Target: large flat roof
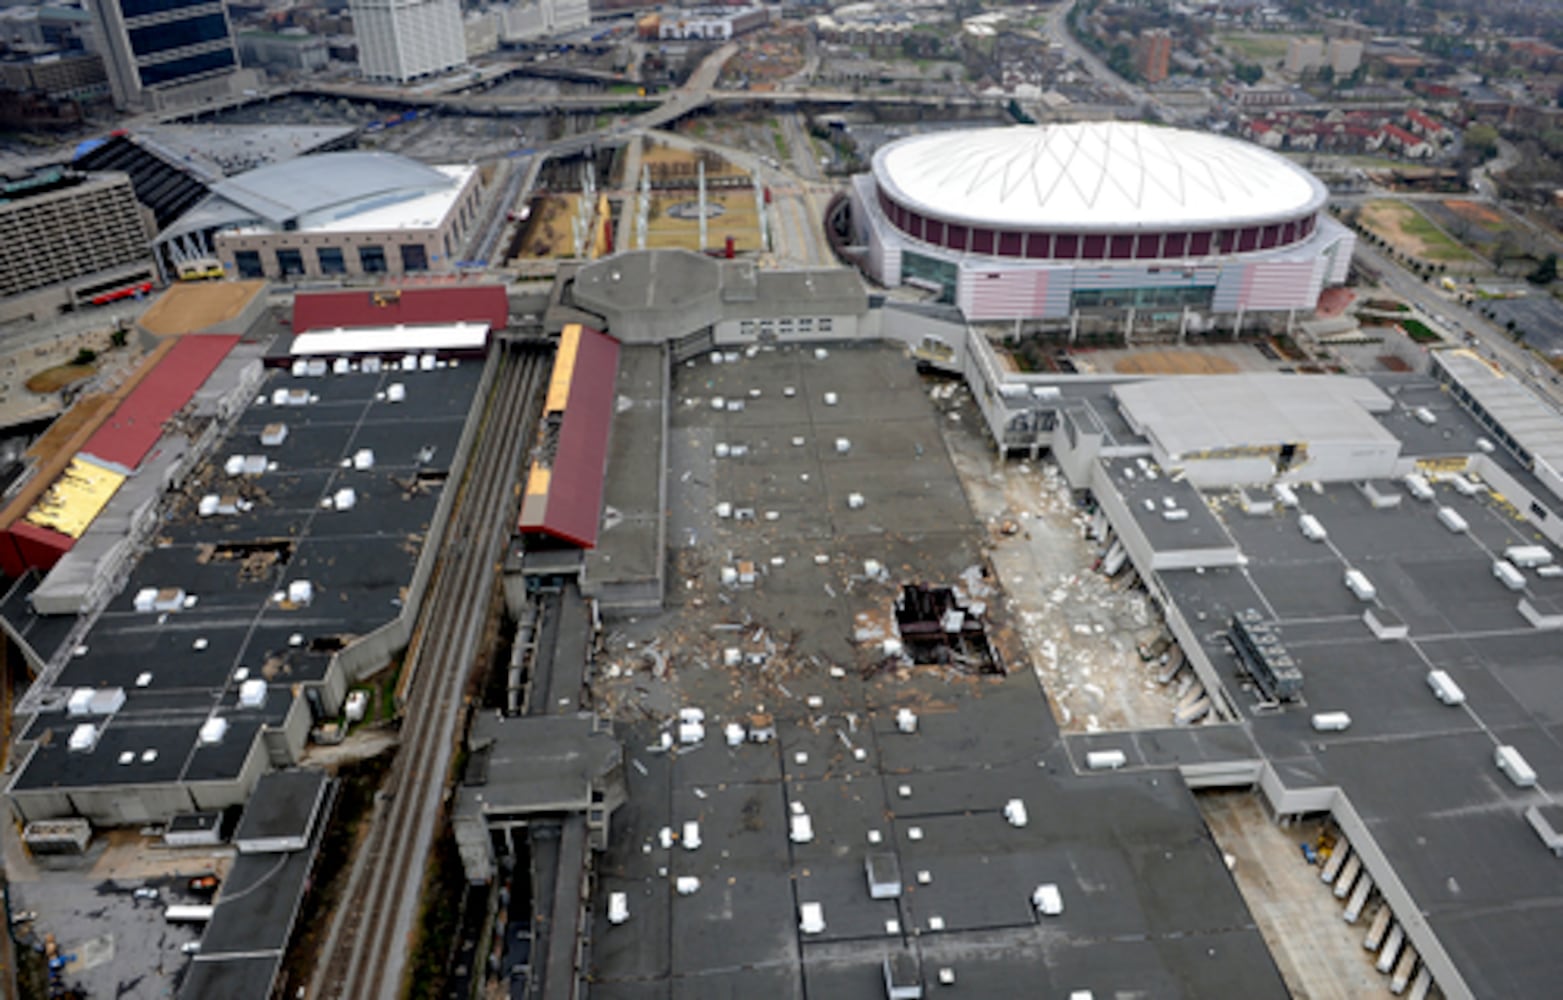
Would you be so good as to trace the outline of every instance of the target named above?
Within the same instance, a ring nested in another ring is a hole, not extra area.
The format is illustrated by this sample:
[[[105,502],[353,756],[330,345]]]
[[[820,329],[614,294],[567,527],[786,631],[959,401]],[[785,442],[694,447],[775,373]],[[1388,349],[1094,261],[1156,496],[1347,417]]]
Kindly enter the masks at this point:
[[[1368,379],[1349,377],[1323,379],[1281,374],[1253,376],[1177,376],[1117,384],[1112,391],[1132,427],[1148,435],[1172,459],[1257,446],[1337,442],[1385,444],[1396,440],[1372,415],[1390,407],[1390,399]]]
[[[1523,589],[1513,591],[1493,576],[1493,560],[1514,544],[1555,547],[1513,509],[1514,499],[1482,490],[1473,495],[1435,477],[1432,501],[1418,501],[1396,483],[1376,484],[1401,498],[1397,506],[1376,506],[1352,483],[1298,491],[1300,508],[1246,514],[1223,493],[1206,494],[1207,511],[1242,551],[1242,566],[1157,571],[1157,583],[1183,621],[1194,623],[1202,652],[1222,679],[1253,746],[1231,745],[1231,761],[1264,757],[1285,792],[1338,790],[1371,837],[1471,993],[1481,997],[1538,995],[1563,971],[1556,947],[1534,929],[1563,919],[1563,889],[1555,858],[1524,819],[1527,807],[1552,803],[1548,777],[1563,773],[1563,686],[1555,675],[1557,633],[1534,627],[1519,611],[1522,598],[1544,605],[1563,600],[1563,581],[1524,570]],[[1483,455],[1474,442],[1485,431],[1435,381],[1421,377],[1398,376],[1384,383],[1400,405],[1375,416],[1414,455],[1436,466],[1477,454],[1538,496],[1541,484],[1501,453]],[[1276,708],[1245,681],[1224,634],[1228,621],[1250,608],[1272,622],[1304,678],[1301,701]],[[1497,746],[1514,745],[1541,778],[1535,788],[1516,788],[1494,765]],[[1464,705],[1449,707],[1434,698],[1425,677],[1430,669],[1446,670],[1466,694]],[[1404,640],[1379,640],[1362,617],[1370,610],[1410,631]],[[1347,712],[1351,726],[1340,732],[1318,732],[1309,722],[1316,712]],[[1376,593],[1364,602],[1344,584],[1348,568],[1364,573]],[[1307,540],[1296,520],[1305,511],[1327,530],[1327,545]],[[1459,513],[1468,530],[1454,534],[1438,519],[1441,507]],[[1229,397],[1228,419],[1241,422],[1249,412],[1240,397]],[[1427,406],[1436,424],[1409,417],[1410,406]],[[1331,399],[1323,378],[1297,379]],[[1222,412],[1212,403],[1206,417],[1218,421]],[[1104,741],[1130,747],[1132,737]],[[1176,541],[1151,538],[1157,548]]]
[[[866,663],[851,634],[856,612],[887,613],[899,586],[864,578],[864,560],[878,560],[899,580],[950,583],[980,577],[986,533],[973,517],[922,382],[897,349],[876,345],[758,349],[718,366],[705,357],[674,368],[666,475],[669,539],[683,583],[668,589],[669,615],[612,627],[636,639],[635,648],[612,638],[595,663],[598,704],[629,698],[628,715],[665,697],[706,711],[707,740],[699,747],[652,753],[663,727],[653,720],[624,727],[629,801],[616,811],[593,905],[592,991],[609,997],[706,996],[757,990],[849,1000],[884,997],[883,957],[893,951],[917,953],[929,989],[940,966],[956,968],[959,988],[981,996],[1013,996],[1019,982],[1041,996],[1092,988],[1096,994],[1285,997],[1285,987],[1187,789],[1165,774],[1077,775],[1040,686],[1030,670],[977,678],[951,668],[830,672],[828,666]],[[864,865],[869,852],[892,854],[905,887],[900,900],[870,899]],[[761,710],[774,716],[776,740],[727,747],[721,727]],[[1044,881],[1060,886],[1066,914],[1043,924],[1034,916],[1029,893]],[[643,642],[668,654],[668,681],[646,702],[635,689],[647,679]],[[753,589],[719,586],[716,571],[736,559],[753,559],[761,574]],[[775,646],[764,667],[720,668],[720,645],[763,649]],[[703,847],[661,849],[657,834],[698,819]],[[821,902],[827,927],[819,936],[798,934],[798,904]],[[813,841],[790,843],[788,818],[795,802],[812,818]],[[619,927],[607,922],[607,898],[627,892],[631,919]],[[1026,801],[1031,825],[1015,829],[1000,813],[1013,796]],[[757,510],[754,520],[719,519],[712,510],[722,499]],[[898,732],[894,716],[901,706],[919,713],[917,733]],[[669,876],[700,877],[699,892],[679,897]],[[747,445],[743,456],[714,457],[715,441]],[[743,410],[712,409],[714,396],[747,401]],[[614,668],[632,667],[635,678],[613,682]]]
[[[39,742],[12,780],[13,791],[232,778],[241,769],[262,722],[278,726],[293,706],[297,684],[320,681],[338,644],[366,634],[400,614],[403,592],[426,536],[484,369],[474,361],[427,370],[298,377],[276,369],[210,461],[192,475],[205,489],[246,499],[246,508],[232,514],[198,516],[199,487],[174,500],[159,529],[159,544],[139,560],[129,578],[60,669],[51,690],[121,687],[128,694],[123,709],[98,722],[102,738],[93,753],[69,753],[63,743],[73,725],[60,706],[38,714],[29,738],[53,729],[53,739]],[[145,613],[132,606],[136,593],[146,589],[180,588],[195,601],[165,613]],[[264,708],[239,706],[240,668],[269,684]],[[255,476],[228,476],[223,467],[231,455],[264,455],[267,470]],[[310,581],[315,594],[308,607],[276,602],[273,596],[294,581]],[[228,719],[231,727],[217,745],[200,746],[196,730],[213,715]],[[22,636],[58,634],[21,608],[6,608]],[[277,422],[288,426],[282,445],[261,445],[262,430]],[[312,401],[300,406],[276,405],[275,393],[299,389]],[[374,466],[359,470],[343,463],[365,448],[374,454]],[[354,490],[352,508],[321,506],[343,489]],[[393,380],[405,384],[405,398],[395,403],[384,390]],[[133,768],[117,763],[124,750],[138,754]],[[139,754],[158,749],[155,761],[143,765]],[[168,698],[185,707],[170,712]]]

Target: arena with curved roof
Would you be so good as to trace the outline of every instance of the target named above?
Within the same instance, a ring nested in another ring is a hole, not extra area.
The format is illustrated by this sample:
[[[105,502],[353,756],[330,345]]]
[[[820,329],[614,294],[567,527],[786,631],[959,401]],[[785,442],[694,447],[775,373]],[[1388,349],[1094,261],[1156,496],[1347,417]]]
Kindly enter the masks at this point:
[[[217,261],[228,275],[243,278],[333,277],[339,275],[451,270],[480,207],[480,182],[475,165],[432,166],[389,153],[349,151],[306,156],[260,167],[215,184],[210,194],[158,236],[159,261],[171,273],[189,261]]]
[[[909,284],[927,288],[961,307],[970,319],[1068,319],[1085,315],[1122,315],[1126,321],[1175,320],[1183,329],[1250,312],[1311,310],[1324,286],[1345,281],[1355,237],[1325,213],[1326,187],[1304,169],[1255,145],[1219,136],[1132,123],[1110,122],[980,129],[913,136],[878,150],[869,172],[853,179],[852,223],[869,275],[886,286]]]

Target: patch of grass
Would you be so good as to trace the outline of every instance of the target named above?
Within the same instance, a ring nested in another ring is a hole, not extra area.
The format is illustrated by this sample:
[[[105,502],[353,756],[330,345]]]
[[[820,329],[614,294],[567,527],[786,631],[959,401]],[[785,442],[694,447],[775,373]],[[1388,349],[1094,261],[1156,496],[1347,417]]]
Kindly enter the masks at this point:
[[[773,126],[772,131],[772,136],[776,151],[777,158],[782,162],[786,162],[789,158],[789,147],[781,129],[779,126]]]
[[[1402,252],[1427,262],[1464,262],[1477,260],[1473,253],[1447,235],[1411,204],[1391,199],[1378,199],[1364,204],[1361,219],[1362,225],[1398,247]]]
[[[1363,308],[1384,312],[1406,312],[1410,309],[1405,303],[1394,300],[1378,299],[1372,299],[1363,303]]]
[[[405,994],[410,1000],[443,1000],[450,971],[449,962],[464,907],[460,904],[467,888],[459,854],[452,831],[447,825],[440,833],[432,847],[429,870],[423,886],[422,905],[416,942],[410,956],[407,975],[409,988]]]
[[[1442,337],[1419,320],[1410,317],[1399,324],[1401,329],[1417,343],[1437,343],[1442,341]]]
[[[1218,35],[1216,41],[1244,61],[1266,63],[1283,60],[1287,53],[1290,36],[1265,34],[1234,33]]]

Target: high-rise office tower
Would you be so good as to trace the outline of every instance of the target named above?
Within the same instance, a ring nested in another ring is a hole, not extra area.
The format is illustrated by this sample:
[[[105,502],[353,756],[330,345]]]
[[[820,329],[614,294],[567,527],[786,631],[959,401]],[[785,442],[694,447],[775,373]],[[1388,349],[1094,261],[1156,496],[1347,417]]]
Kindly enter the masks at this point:
[[[232,27],[222,0],[88,0],[97,47],[103,57],[115,103],[122,108],[160,108],[180,103],[181,97],[192,101],[230,93],[240,65]]]
[[[465,37],[459,0],[351,0],[350,5],[358,45],[360,70],[366,78],[404,82],[452,69],[466,64]]]

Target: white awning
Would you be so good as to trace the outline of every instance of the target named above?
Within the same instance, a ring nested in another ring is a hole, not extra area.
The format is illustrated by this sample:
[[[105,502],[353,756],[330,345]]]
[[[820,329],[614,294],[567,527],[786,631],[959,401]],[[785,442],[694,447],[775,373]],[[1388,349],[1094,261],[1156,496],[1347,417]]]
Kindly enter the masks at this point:
[[[296,336],[290,352],[295,356],[330,356],[354,354],[388,354],[416,351],[480,350],[486,343],[489,327],[486,323],[463,323],[450,324],[318,330]]]

